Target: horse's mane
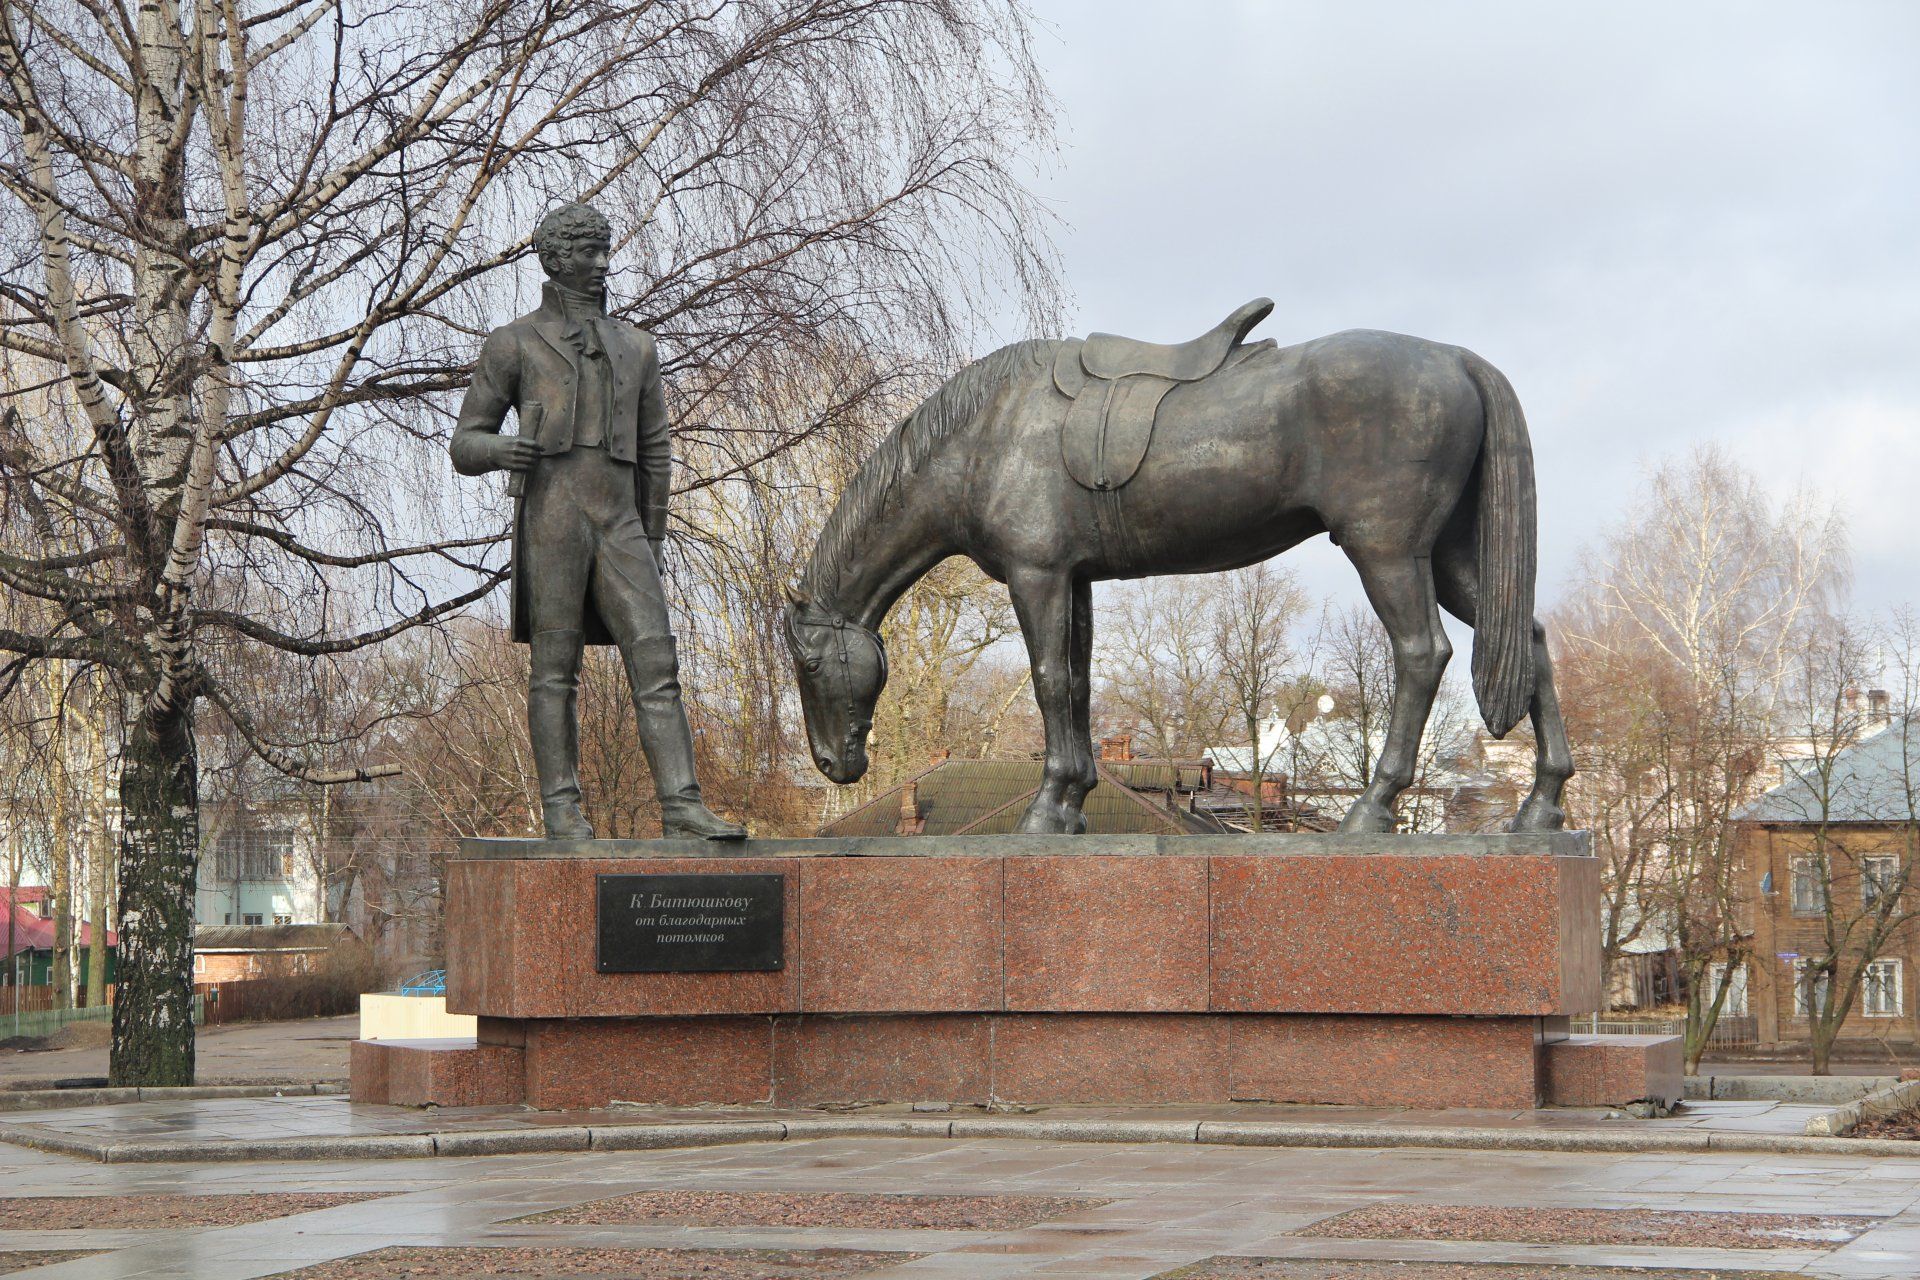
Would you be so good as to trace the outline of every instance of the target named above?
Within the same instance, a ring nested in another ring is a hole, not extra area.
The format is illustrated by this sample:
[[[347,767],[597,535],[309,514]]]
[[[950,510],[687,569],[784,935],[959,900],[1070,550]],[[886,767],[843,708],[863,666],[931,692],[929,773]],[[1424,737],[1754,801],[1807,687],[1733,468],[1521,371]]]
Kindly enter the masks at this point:
[[[888,434],[864,461],[827,520],[802,578],[801,589],[810,596],[834,594],[840,571],[868,526],[899,501],[901,483],[918,471],[939,444],[977,418],[990,396],[1025,364],[1034,363],[1040,349],[1054,346],[1057,340],[1026,340],[1005,346],[961,368]]]

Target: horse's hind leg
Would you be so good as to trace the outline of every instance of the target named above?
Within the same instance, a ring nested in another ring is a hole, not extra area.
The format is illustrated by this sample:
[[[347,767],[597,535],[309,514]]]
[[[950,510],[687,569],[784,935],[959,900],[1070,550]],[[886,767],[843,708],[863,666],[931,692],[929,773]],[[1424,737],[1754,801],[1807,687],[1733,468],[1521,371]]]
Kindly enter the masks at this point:
[[[1075,705],[1076,684],[1086,687],[1084,674],[1077,681],[1074,663],[1077,595],[1085,592],[1088,631],[1091,623],[1090,585],[1076,585],[1070,574],[1026,570],[1008,575],[1008,586],[1029,652],[1035,696],[1045,729],[1046,753],[1043,782],[1016,830],[1023,833],[1072,834],[1084,830],[1084,816],[1080,807],[1094,780],[1095,773],[1084,707]]]
[[[1348,548],[1348,556],[1358,570],[1367,595],[1388,634],[1393,650],[1395,676],[1390,721],[1386,740],[1369,784],[1339,825],[1346,832],[1390,832],[1395,827],[1394,801],[1414,780],[1422,737],[1451,649],[1439,617],[1433,571],[1429,559],[1408,554],[1380,554]]]
[[[1532,633],[1535,683],[1528,710],[1536,744],[1534,785],[1507,830],[1520,832],[1558,830],[1564,826],[1566,814],[1561,804],[1565,785],[1575,769],[1553,678],[1552,666],[1543,625],[1535,618]],[[1470,626],[1475,625],[1479,595],[1478,573],[1474,548],[1470,542],[1444,542],[1435,555],[1436,584],[1441,605]]]

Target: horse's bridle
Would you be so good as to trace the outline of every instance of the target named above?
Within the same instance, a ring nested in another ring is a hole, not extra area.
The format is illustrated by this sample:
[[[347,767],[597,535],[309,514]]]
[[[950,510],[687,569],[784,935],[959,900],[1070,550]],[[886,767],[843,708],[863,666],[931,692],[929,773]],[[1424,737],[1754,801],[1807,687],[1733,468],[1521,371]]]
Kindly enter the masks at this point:
[[[831,628],[834,633],[834,654],[838,659],[842,676],[842,695],[845,710],[846,734],[842,749],[844,758],[851,758],[857,744],[859,716],[859,710],[852,695],[850,664],[851,656],[847,635],[849,631],[857,632],[872,644],[879,664],[880,684],[885,685],[888,669],[888,663],[884,647],[877,633],[835,613],[825,620],[807,619],[803,625]],[[790,626],[797,628],[803,621],[795,614],[789,614]]]

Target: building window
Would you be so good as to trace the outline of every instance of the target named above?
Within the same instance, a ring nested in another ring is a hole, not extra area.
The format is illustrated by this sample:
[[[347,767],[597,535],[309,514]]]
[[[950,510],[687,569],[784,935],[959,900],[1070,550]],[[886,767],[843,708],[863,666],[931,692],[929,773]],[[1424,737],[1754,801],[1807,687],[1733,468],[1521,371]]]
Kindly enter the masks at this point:
[[[224,915],[223,924],[230,926],[233,924],[233,912],[226,912]]]
[[[1823,969],[1816,975],[1810,974],[1810,962],[1803,959],[1794,961],[1793,971],[1794,987],[1794,1017],[1809,1017],[1811,1012],[1809,996],[1823,1010],[1829,1007],[1830,979],[1828,972]]]
[[[1796,915],[1819,915],[1824,913],[1825,895],[1817,859],[1810,855],[1796,857],[1791,860],[1791,912]]]
[[[259,926],[263,924],[263,915],[260,913],[245,913],[243,916],[243,925],[250,926]]]
[[[205,955],[195,954],[193,964],[193,970],[196,975],[204,974],[205,970]]]
[[[1730,985],[1728,978],[1728,965],[1724,962],[1715,962],[1709,968],[1709,985],[1707,996],[1709,1001],[1718,996],[1722,986],[1726,985],[1726,995],[1721,1007],[1721,1015],[1743,1017],[1748,1014],[1748,993],[1747,970],[1744,964],[1732,969]]]
[[[289,926],[294,923],[292,915],[288,914],[276,914],[273,918],[274,925],[279,926]]]
[[[1886,1018],[1902,1016],[1903,1006],[1901,963],[1898,959],[1880,959],[1868,964],[1863,974],[1861,990],[1862,1014],[1867,1017]]]
[[[1869,855],[1861,857],[1862,906],[1871,909],[1889,893],[1897,894],[1899,888],[1900,860],[1897,855]]]
[[[290,829],[242,829],[222,831],[211,844],[216,876],[221,881],[270,881],[288,878],[292,872],[295,850],[294,834]]]

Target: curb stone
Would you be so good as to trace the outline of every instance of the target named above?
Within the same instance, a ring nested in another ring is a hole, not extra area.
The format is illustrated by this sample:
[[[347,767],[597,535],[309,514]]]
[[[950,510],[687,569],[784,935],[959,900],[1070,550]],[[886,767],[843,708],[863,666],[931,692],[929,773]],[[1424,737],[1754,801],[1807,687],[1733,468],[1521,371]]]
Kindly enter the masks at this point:
[[[1895,1115],[1920,1105],[1920,1081],[1893,1083],[1854,1102],[1810,1118],[1804,1126],[1804,1133],[1811,1137],[1840,1137],[1850,1133],[1865,1121]]]
[[[61,1109],[134,1103],[144,1101],[187,1101],[229,1098],[340,1096],[347,1092],[347,1086],[333,1083],[292,1083],[286,1084],[191,1086],[175,1087],[146,1086],[73,1089],[0,1090],[0,1112]]]
[[[540,1129],[464,1132],[432,1135],[435,1156],[454,1157],[547,1152],[585,1151],[590,1148],[592,1131],[583,1126]]]
[[[746,1121],[738,1122],[621,1126],[589,1129],[591,1149],[611,1151],[657,1149],[785,1140],[788,1126],[782,1121]]]
[[[971,1139],[1098,1143],[1161,1143],[1331,1149],[1430,1149],[1631,1154],[1655,1152],[1789,1154],[1920,1159],[1920,1143],[1896,1140],[1677,1130],[1630,1132],[1315,1124],[1254,1121],[1150,1121],[998,1119],[929,1120],[828,1118],[483,1130],[402,1135],[367,1134],[322,1138],[271,1138],[258,1140],[90,1142],[26,1127],[0,1125],[0,1142],[107,1163],[209,1162],[464,1157],[535,1153],[640,1151],[750,1143],[856,1137]]]
[[[828,1118],[784,1121],[787,1139],[805,1140],[850,1137],[882,1137],[944,1139],[951,1137],[952,1120],[945,1120],[944,1119]]]
[[[993,1119],[964,1118],[953,1120],[950,1136],[956,1138],[980,1138],[1011,1137],[1016,1139],[1098,1143],[1170,1142],[1197,1142],[1200,1123],[1196,1121],[1140,1121]]]

